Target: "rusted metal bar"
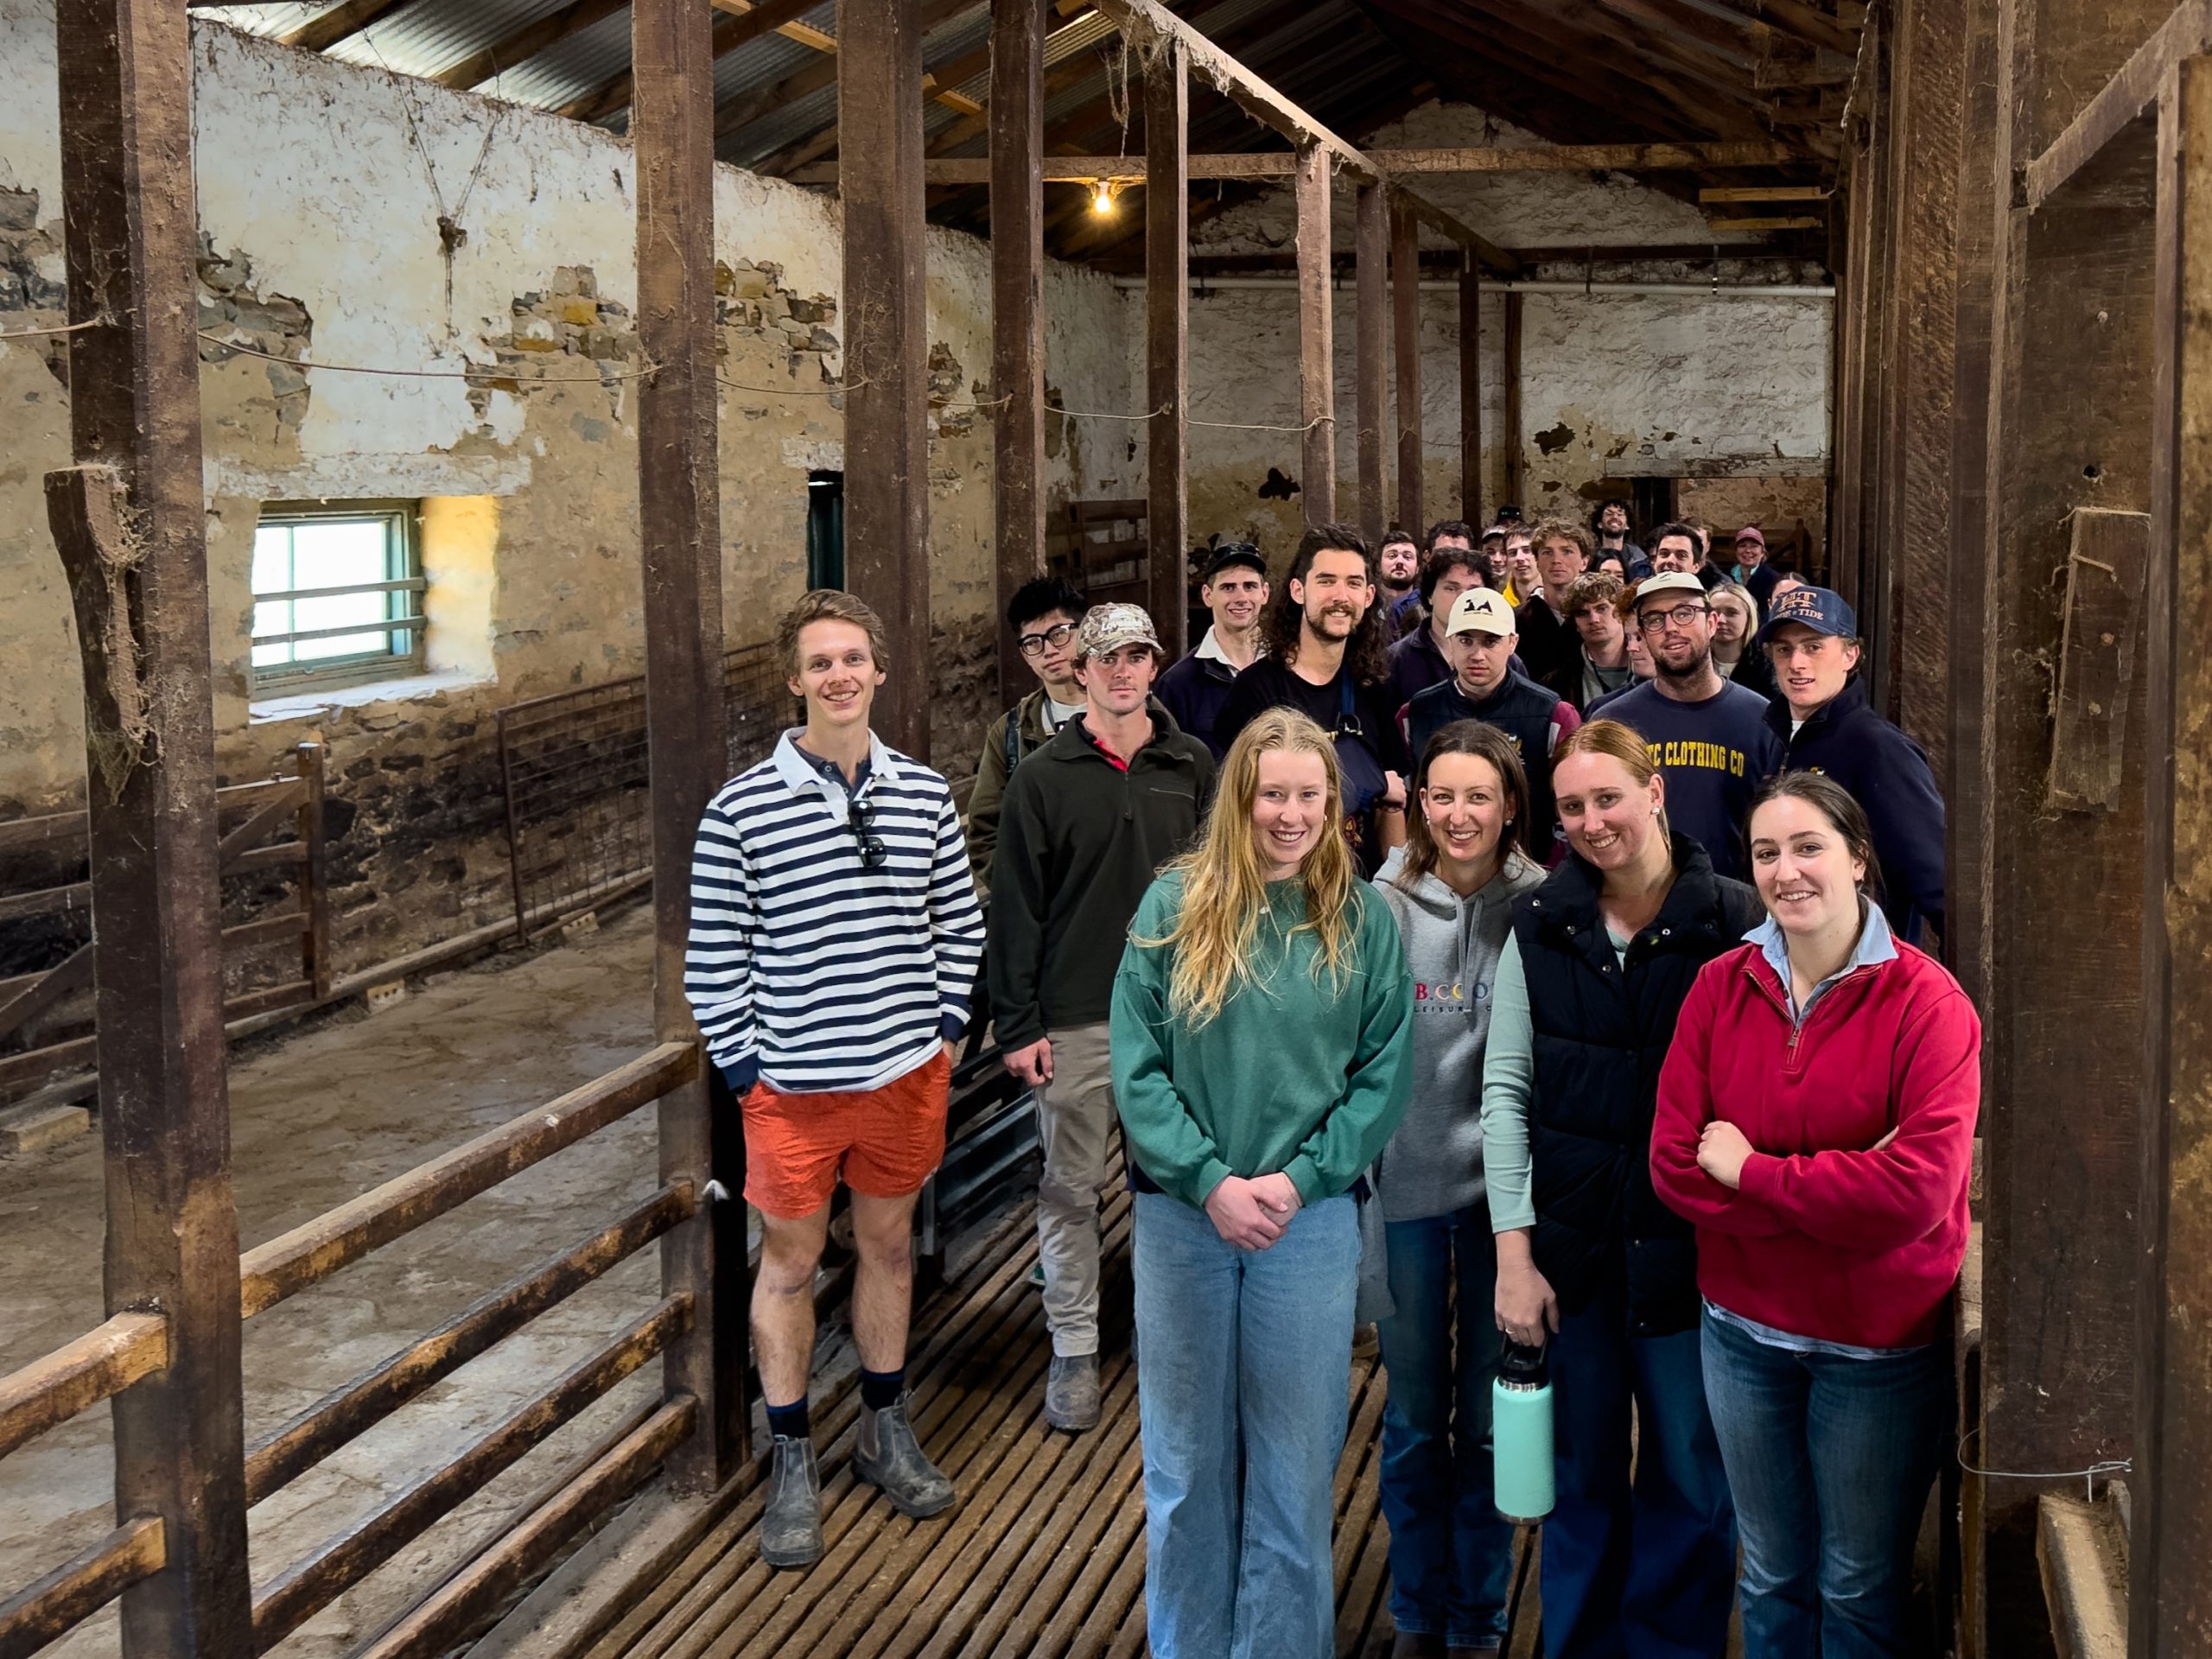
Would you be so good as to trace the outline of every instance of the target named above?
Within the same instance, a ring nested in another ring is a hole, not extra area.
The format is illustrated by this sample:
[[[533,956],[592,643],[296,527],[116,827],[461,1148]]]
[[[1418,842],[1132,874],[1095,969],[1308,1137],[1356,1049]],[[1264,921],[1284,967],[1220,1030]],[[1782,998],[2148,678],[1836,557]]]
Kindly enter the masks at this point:
[[[1397,431],[1398,484],[1397,507],[1399,522],[1410,532],[1419,536],[1425,522],[1423,508],[1424,457],[1421,395],[1419,222],[1408,206],[1394,201],[1391,219],[1391,289]]]
[[[456,1370],[612,1268],[696,1211],[696,1197],[689,1185],[670,1185],[604,1230],[486,1294],[421,1339],[325,1395],[251,1446],[245,1458],[248,1503],[256,1504]]]
[[[1371,545],[1378,549],[1388,524],[1386,449],[1383,429],[1388,377],[1388,295],[1389,213],[1384,186],[1364,184],[1357,187],[1356,214],[1356,327],[1355,373],[1359,526]]]
[[[252,1651],[265,1652],[658,1354],[690,1327],[692,1307],[689,1296],[674,1296],[626,1328],[605,1349],[573,1367],[549,1389],[450,1462],[403,1492],[347,1533],[276,1575],[257,1599],[253,1609]]]
[[[1147,430],[1148,467],[1147,518],[1147,597],[1156,628],[1173,628],[1173,639],[1162,638],[1171,654],[1179,655],[1185,642],[1188,533],[1188,199],[1185,170],[1188,131],[1188,79],[1185,54],[1179,45],[1169,41],[1146,62],[1143,86],[1146,153],[1151,173],[1159,181],[1146,191],[1147,334],[1147,407],[1153,411]]]
[[[639,480],[646,645],[645,674],[655,925],[654,1031],[658,1041],[690,1049],[693,1068],[663,1096],[658,1113],[660,1179],[706,1193],[715,1173],[714,1086],[683,989],[692,849],[707,804],[725,778],[728,747],[718,453],[714,232],[714,63],[711,13],[691,0],[638,0],[632,7],[632,96],[630,132],[640,181],[637,226],[641,346],[659,370],[639,387]],[[663,1291],[692,1310],[684,1340],[671,1344],[664,1370],[664,1395],[687,1394],[702,1402],[698,1434],[674,1458],[671,1479],[677,1491],[710,1491],[727,1478],[744,1435],[744,1213],[742,1205],[702,1205],[698,1215],[665,1236],[661,1250]],[[895,551],[920,578],[918,614],[886,605],[899,683],[926,738],[928,613],[925,537],[918,534]],[[926,442],[919,436],[920,365],[926,350],[918,322],[911,343],[916,422],[912,487],[926,490]],[[855,424],[861,393],[849,394],[847,446],[868,460],[851,477],[871,478],[876,457]],[[859,366],[862,298],[847,283],[848,365]],[[918,320],[923,255],[918,234],[898,254],[909,260]],[[916,160],[919,153],[919,31],[912,94]],[[870,83],[863,98],[883,98],[891,88]]]
[[[101,1401],[119,1393],[141,1378],[160,1370],[168,1362],[166,1322],[158,1313],[125,1311],[61,1347],[0,1379],[0,1458]]]
[[[1300,333],[1300,418],[1303,426],[1301,497],[1306,524],[1331,523],[1336,517],[1333,335],[1333,297],[1331,283],[1331,149],[1316,144],[1301,149],[1294,184]]]
[[[549,1502],[535,1508],[493,1545],[385,1632],[355,1650],[349,1659],[433,1659],[466,1640],[515,1586],[525,1581],[581,1530],[643,1479],[693,1432],[699,1408],[690,1396],[680,1396],[652,1408],[605,1453],[589,1462]]]
[[[0,1601],[0,1659],[26,1659],[78,1625],[125,1591],[161,1571],[167,1563],[164,1523],[159,1516],[142,1516],[133,1518],[15,1595]]]
[[[1002,402],[993,416],[1000,702],[1010,708],[1032,682],[1003,614],[1015,590],[1044,572],[1046,548],[1042,186],[1038,167],[1043,152],[1043,60],[1048,0],[1001,0],[993,7],[990,39],[989,187],[992,272],[993,395]]]
[[[1481,276],[1479,262],[1463,251],[1458,289],[1459,407],[1461,418],[1459,517],[1479,528],[1485,521],[1483,510],[1482,424],[1480,357],[1480,316]]]
[[[847,586],[881,613],[888,631],[892,677],[876,696],[874,728],[893,747],[926,761],[930,741],[928,508],[922,94],[923,41],[919,0],[841,1],[838,10],[838,128],[841,153],[868,160],[841,180],[847,380],[845,442],[849,459],[845,488]]]
[[[326,780],[325,749],[320,743],[302,743],[294,751],[305,790],[298,812],[297,839],[305,854],[300,876],[302,904],[309,920],[302,943],[302,971],[318,1001],[328,996],[333,974],[330,948],[327,849],[324,824]]]
[[[165,1566],[123,1590],[120,1638],[125,1659],[241,1653],[249,1643],[237,1222],[231,1184],[219,930],[219,901],[196,291],[199,225],[193,168],[192,63],[187,14],[168,0],[59,0],[54,10],[67,273],[72,466],[46,477],[49,523],[67,575],[84,666],[91,875],[99,944],[95,1004],[105,1185],[105,1287],[108,1312],[159,1306],[168,1319],[168,1365],[113,1398],[117,1514],[161,1518]]]
[[[252,1249],[239,1262],[241,1313],[249,1319],[330,1275],[353,1262],[616,1121],[696,1077],[700,1058],[696,1044],[664,1043],[601,1077]]]

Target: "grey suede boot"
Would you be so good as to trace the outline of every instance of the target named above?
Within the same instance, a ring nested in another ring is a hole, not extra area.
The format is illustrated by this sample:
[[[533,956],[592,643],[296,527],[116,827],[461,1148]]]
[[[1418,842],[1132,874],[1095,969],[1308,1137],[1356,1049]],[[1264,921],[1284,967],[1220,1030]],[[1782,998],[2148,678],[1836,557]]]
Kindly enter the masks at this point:
[[[778,1436],[773,1442],[767,1497],[759,1534],[760,1559],[772,1567],[807,1567],[821,1558],[824,1546],[819,1512],[819,1474],[811,1440]]]
[[[909,1419],[907,1400],[903,1396],[895,1404],[874,1411],[862,1406],[856,1432],[854,1465],[861,1478],[881,1490],[893,1508],[909,1517],[923,1518],[937,1515],[953,1505],[957,1494],[950,1482],[920,1449]]]
[[[1077,1433],[1096,1428],[1101,1418],[1101,1389],[1097,1357],[1094,1354],[1052,1357],[1046,1381],[1044,1416],[1051,1427]]]

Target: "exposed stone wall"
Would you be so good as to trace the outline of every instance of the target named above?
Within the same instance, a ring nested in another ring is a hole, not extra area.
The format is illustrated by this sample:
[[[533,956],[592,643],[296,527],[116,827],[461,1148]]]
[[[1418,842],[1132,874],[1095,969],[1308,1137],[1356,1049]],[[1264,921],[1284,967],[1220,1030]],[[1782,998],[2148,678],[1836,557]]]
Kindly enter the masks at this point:
[[[511,912],[494,709],[642,671],[637,480],[634,197],[627,144],[597,129],[275,46],[202,21],[194,25],[204,414],[219,766],[227,782],[271,775],[302,740],[329,750],[335,960],[341,973]],[[808,469],[844,467],[838,207],[830,197],[723,168],[716,171],[721,512],[727,630],[732,645],[759,639],[804,584]],[[256,702],[249,679],[250,555],[263,503],[376,499],[427,501],[423,552],[432,572],[428,676],[404,685]],[[67,597],[44,522],[41,476],[68,460],[67,400],[53,336],[0,344],[0,817],[76,803],[83,793],[81,690]],[[932,230],[928,244],[934,761],[955,778],[970,768],[994,694],[989,412],[989,346],[988,249],[975,238]],[[53,0],[0,1],[0,332],[63,321]],[[1130,408],[1138,298],[1090,273],[1055,266],[1046,275],[1051,382],[1078,407]],[[1122,432],[1056,434],[1047,498],[1141,493],[1142,465]],[[411,372],[375,375],[295,365],[302,360]]]

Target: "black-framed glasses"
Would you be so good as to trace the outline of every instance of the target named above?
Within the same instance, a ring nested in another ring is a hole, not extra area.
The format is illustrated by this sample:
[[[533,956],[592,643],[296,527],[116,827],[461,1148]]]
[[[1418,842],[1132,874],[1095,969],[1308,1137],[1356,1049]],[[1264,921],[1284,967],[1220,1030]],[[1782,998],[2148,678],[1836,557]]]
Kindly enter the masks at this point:
[[[1688,628],[1697,618],[1711,613],[1709,606],[1686,603],[1665,611],[1640,612],[1637,619],[1640,628],[1646,633],[1658,632],[1670,625],[1677,628]]]
[[[1075,634],[1077,625],[1072,622],[1062,622],[1039,632],[1022,635],[1018,639],[1019,651],[1026,658],[1037,658],[1049,649],[1056,650],[1064,647]]]
[[[874,833],[872,820],[872,807],[862,806],[856,802],[849,804],[847,823],[855,836],[861,861],[864,868],[872,870],[880,866],[887,858],[887,850],[884,843]]]

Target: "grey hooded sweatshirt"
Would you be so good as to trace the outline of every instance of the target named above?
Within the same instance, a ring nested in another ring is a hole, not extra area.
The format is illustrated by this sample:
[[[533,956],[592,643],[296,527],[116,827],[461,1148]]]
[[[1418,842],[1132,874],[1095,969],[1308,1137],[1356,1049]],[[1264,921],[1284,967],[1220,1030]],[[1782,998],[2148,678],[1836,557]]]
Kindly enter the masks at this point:
[[[1375,1185],[1385,1222],[1407,1221],[1452,1213],[1480,1201],[1484,1195],[1480,1105],[1484,1054],[1490,1024],[1493,977],[1510,930],[1512,902],[1544,880],[1542,868],[1516,851],[1500,873],[1474,894],[1464,899],[1433,873],[1423,875],[1408,892],[1395,880],[1406,856],[1402,847],[1391,852],[1373,883],[1398,922],[1414,988],[1413,1035],[1414,1077],[1411,1104],[1376,1166]]]

